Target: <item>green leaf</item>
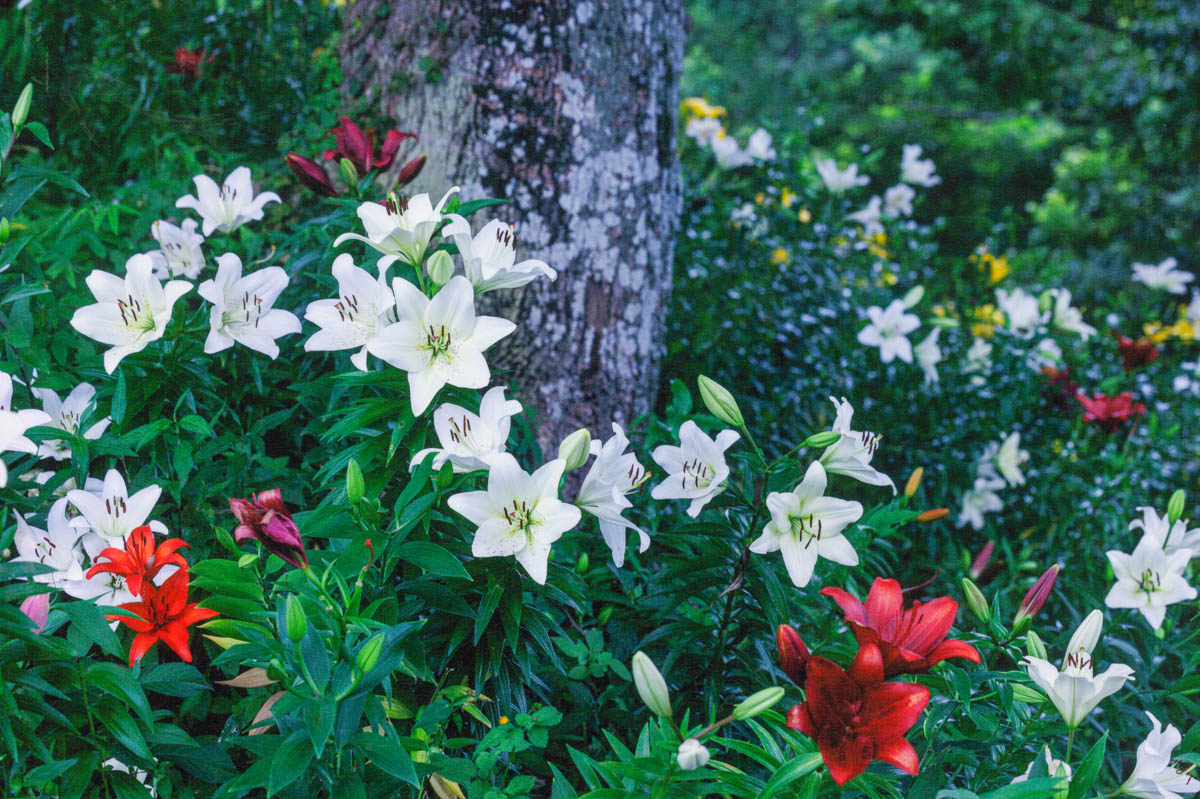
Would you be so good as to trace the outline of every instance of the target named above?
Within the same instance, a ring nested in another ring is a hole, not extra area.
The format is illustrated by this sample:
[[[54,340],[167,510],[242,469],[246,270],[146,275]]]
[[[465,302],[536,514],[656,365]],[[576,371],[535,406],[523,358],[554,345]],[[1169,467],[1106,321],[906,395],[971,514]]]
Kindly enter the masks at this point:
[[[142,687],[133,679],[131,671],[123,665],[119,666],[111,663],[94,663],[86,669],[84,676],[87,684],[95,687],[132,707],[147,725],[153,724],[153,714]]]
[[[394,736],[360,733],[352,741],[372,763],[386,773],[415,787],[420,786],[410,755]]]
[[[187,697],[202,691],[212,690],[201,674],[193,665],[179,662],[172,662],[144,668],[140,680],[142,690],[175,697]]]
[[[89,602],[72,602],[57,606],[71,618],[72,628],[87,640],[98,645],[105,654],[124,659],[127,656],[116,635],[109,626],[100,607]]]
[[[142,733],[126,708],[111,704],[106,701],[102,704],[93,704],[95,717],[112,733],[114,738],[136,756],[148,761],[153,760],[153,756],[146,743]]]
[[[492,616],[498,605],[503,593],[503,586],[495,582],[489,589],[475,615],[474,638],[474,643],[478,644]]]
[[[282,742],[272,758],[268,780],[267,795],[272,796],[303,775],[312,761],[314,754],[309,738],[304,730],[297,730]]]
[[[40,122],[34,121],[25,122],[24,129],[29,131],[41,142],[48,147],[54,149],[50,139],[49,133],[45,125]]]
[[[126,382],[125,371],[123,370],[118,373],[117,381],[112,400],[110,414],[114,424],[119,427],[123,424],[125,417],[127,406],[127,386]]]
[[[414,541],[406,541],[397,550],[397,555],[400,560],[416,564],[426,571],[441,577],[457,578],[471,580],[470,575],[455,555],[444,547],[430,542]]]
[[[1091,748],[1080,765],[1075,771],[1071,779],[1069,788],[1068,799],[1083,799],[1091,790],[1098,776],[1103,763],[1106,750],[1107,732]]]
[[[1008,785],[981,796],[980,799],[1045,799],[1064,787],[1066,783],[1065,779],[1047,778],[1030,779],[1019,783]],[[938,799],[942,797],[941,792]]]
[[[31,769],[23,775],[23,780],[27,785],[38,786],[50,782],[68,770],[78,761],[75,757],[71,759],[53,761]]]

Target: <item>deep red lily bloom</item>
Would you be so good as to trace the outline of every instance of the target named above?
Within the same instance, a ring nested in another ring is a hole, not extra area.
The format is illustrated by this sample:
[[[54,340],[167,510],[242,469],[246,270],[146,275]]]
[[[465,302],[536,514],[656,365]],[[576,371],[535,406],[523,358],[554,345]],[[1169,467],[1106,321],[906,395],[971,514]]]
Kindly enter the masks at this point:
[[[1071,379],[1071,368],[1056,369],[1052,367],[1043,367],[1041,371],[1048,379],[1043,395],[1050,403],[1060,410],[1067,411],[1074,407],[1074,399],[1080,388],[1078,383]]]
[[[130,668],[160,639],[186,662],[191,662],[192,656],[189,647],[189,626],[218,615],[214,610],[198,608],[197,603],[188,603],[189,573],[185,567],[172,575],[159,587],[148,581],[143,587],[142,601],[123,604],[119,608],[133,613],[141,618],[136,619],[115,615],[105,615],[108,620],[121,622],[137,632],[129,651],[129,664]]]
[[[881,650],[886,677],[909,673],[924,673],[937,663],[948,658],[963,658],[979,664],[980,656],[973,646],[959,640],[946,640],[947,634],[956,617],[958,603],[949,597],[940,597],[927,603],[916,601],[907,611],[903,607],[903,592],[899,583],[893,579],[876,578],[870,590],[865,604],[846,591],[830,586],[821,590],[822,595],[831,597],[843,611],[860,646],[875,645]]]
[[[782,624],[777,627],[777,646],[780,664],[781,668],[791,681],[798,686],[803,687],[805,680],[807,664],[810,658],[810,652],[797,631],[789,625]]]
[[[339,193],[322,167],[317,162],[292,152],[285,157],[285,161],[300,180],[307,188],[316,193],[328,197],[337,197]]]
[[[324,159],[329,160],[345,158],[353,163],[360,178],[372,169],[384,169],[390,166],[402,142],[408,138],[417,139],[417,134],[393,129],[387,131],[378,155],[375,155],[375,131],[369,128],[365,131],[346,116],[340,116],[338,125],[329,130],[336,136],[336,149],[328,149],[324,151]]]
[[[1075,397],[1084,408],[1084,421],[1097,424],[1105,432],[1112,433],[1119,429],[1125,422],[1134,417],[1139,417],[1146,412],[1146,406],[1134,400],[1134,395],[1130,392],[1123,392],[1114,396],[1107,396],[1100,394],[1090,397],[1080,391]]]
[[[215,53],[206,57],[206,50],[194,51],[183,47],[175,49],[175,63],[166,65],[166,71],[174,73],[186,74],[195,77],[199,74],[204,64],[212,61],[215,57]]]
[[[141,526],[134,529],[127,538],[123,550],[112,547],[102,550],[96,558],[105,558],[110,562],[94,564],[85,575],[87,579],[101,572],[114,573],[124,578],[130,593],[139,597],[144,583],[148,583],[164,566],[173,565],[186,570],[187,564],[177,550],[191,547],[180,538],[167,539],[156,548],[153,534],[149,526]]]
[[[279,488],[252,494],[249,500],[230,498],[230,506],[239,523],[234,532],[234,539],[239,544],[247,540],[256,539],[270,552],[292,565],[301,568],[307,568],[308,562],[302,538],[290,512],[282,500]]]
[[[1151,364],[1159,358],[1159,352],[1151,340],[1144,337],[1136,340],[1114,333],[1117,339],[1119,351],[1122,359],[1123,367],[1127,372]]]
[[[816,741],[822,758],[835,782],[842,785],[862,773],[873,759],[886,762],[910,774],[918,774],[919,756],[904,736],[917,721],[931,698],[926,686],[903,682],[883,682],[883,657],[878,647],[868,644],[861,648],[847,672],[827,659],[817,656],[809,659],[804,689],[807,701],[788,710],[787,727],[797,730]]]

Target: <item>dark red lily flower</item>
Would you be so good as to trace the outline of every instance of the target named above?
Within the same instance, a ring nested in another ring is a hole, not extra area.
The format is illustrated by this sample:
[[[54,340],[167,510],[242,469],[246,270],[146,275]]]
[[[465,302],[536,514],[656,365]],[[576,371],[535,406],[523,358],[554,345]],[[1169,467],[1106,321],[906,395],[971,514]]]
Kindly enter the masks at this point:
[[[256,539],[270,552],[292,565],[301,568],[307,568],[308,562],[302,538],[290,512],[282,500],[279,488],[253,494],[249,500],[230,498],[230,506],[239,523],[234,532],[235,541],[239,544],[247,540]]]
[[[148,581],[144,585],[141,601],[122,604],[120,608],[141,617],[137,619],[116,615],[105,615],[108,620],[121,622],[138,633],[131,644],[128,663],[131,668],[155,643],[161,640],[186,662],[191,662],[192,656],[189,647],[189,626],[218,615],[214,610],[198,608],[197,603],[188,603],[189,571],[184,567],[171,576],[159,587]]]
[[[1149,365],[1159,358],[1159,352],[1152,342],[1147,338],[1143,337],[1136,340],[1114,333],[1112,334],[1116,337],[1124,369],[1130,371]]]
[[[1084,421],[1097,424],[1102,430],[1111,434],[1117,430],[1127,421],[1135,417],[1139,417],[1146,412],[1146,406],[1134,400],[1134,395],[1130,392],[1123,392],[1114,396],[1107,396],[1100,394],[1090,397],[1080,391],[1075,397],[1084,408]]]
[[[1074,407],[1074,399],[1079,390],[1079,384],[1072,380],[1070,368],[1057,369],[1050,367],[1043,367],[1040,372],[1048,378],[1046,386],[1043,390],[1042,394],[1050,403],[1060,410],[1068,411]]]
[[[401,143],[408,138],[417,139],[416,134],[393,129],[386,132],[379,154],[375,155],[375,133],[373,129],[363,130],[346,116],[340,116],[338,125],[329,130],[336,136],[336,149],[328,149],[324,151],[324,159],[329,160],[346,158],[352,162],[360,178],[372,169],[386,169],[392,163]]]
[[[194,77],[198,76],[204,64],[211,62],[215,57],[215,53],[206,57],[206,50],[194,51],[183,47],[175,49],[175,63],[166,65],[166,72],[185,74]]]
[[[822,595],[831,597],[841,608],[860,646],[876,645],[882,653],[886,678],[902,674],[927,672],[933,665],[948,658],[963,658],[979,664],[981,658],[974,647],[960,640],[945,640],[950,628],[956,618],[958,603],[950,597],[940,597],[927,603],[916,601],[907,611],[903,607],[903,592],[899,583],[893,579],[876,578],[870,590],[865,604],[846,591],[830,586],[821,590]]]
[[[810,657],[810,652],[797,631],[789,625],[783,624],[777,627],[777,646],[781,668],[791,681],[798,686],[803,687],[805,680],[807,663]]]
[[[917,721],[931,698],[926,686],[904,682],[883,682],[883,658],[878,647],[868,644],[861,647],[847,673],[826,658],[816,656],[809,660],[804,688],[807,701],[788,710],[787,725],[816,741],[823,761],[837,784],[842,785],[865,771],[872,759],[886,762],[910,774],[918,774],[919,756],[904,736]]]
[[[167,539],[156,548],[153,534],[149,526],[140,526],[131,531],[124,544],[124,550],[111,547],[101,551],[96,558],[105,558],[110,562],[94,564],[85,575],[87,579],[101,572],[114,573],[124,578],[130,593],[140,597],[144,583],[148,584],[161,569],[172,564],[186,570],[187,564],[177,550],[191,547],[180,538]]]
[[[301,182],[305,186],[312,191],[325,197],[336,197],[340,194],[322,167],[317,162],[292,152],[285,157],[285,161]]]

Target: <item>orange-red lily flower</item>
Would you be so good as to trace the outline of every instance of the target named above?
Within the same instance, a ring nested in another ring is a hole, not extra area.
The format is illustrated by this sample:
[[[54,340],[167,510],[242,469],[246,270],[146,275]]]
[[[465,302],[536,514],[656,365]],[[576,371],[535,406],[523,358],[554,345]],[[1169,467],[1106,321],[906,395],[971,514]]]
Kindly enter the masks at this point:
[[[96,573],[107,572],[123,577],[130,592],[140,597],[143,584],[149,582],[164,566],[173,565],[186,570],[187,564],[177,550],[191,547],[180,538],[167,539],[156,548],[150,526],[141,526],[134,529],[125,541],[124,551],[113,547],[102,550],[96,558],[105,558],[110,562],[93,564],[85,576],[90,580]]]
[[[1080,391],[1076,396],[1077,401],[1084,407],[1084,422],[1095,423],[1106,432],[1113,433],[1131,418],[1139,417],[1146,412],[1146,406],[1134,400],[1134,395],[1130,392],[1124,392],[1111,397],[1100,394],[1090,397]]]
[[[194,51],[183,47],[175,49],[175,63],[166,65],[166,71],[174,73],[186,74],[195,77],[199,74],[204,64],[211,62],[216,54],[206,55],[206,50]]]
[[[122,609],[138,615],[137,619],[116,615],[106,615],[107,620],[121,622],[136,631],[129,653],[129,664],[131,668],[155,643],[161,640],[186,662],[191,662],[192,656],[189,647],[189,626],[218,615],[214,610],[198,608],[197,603],[188,603],[189,571],[184,567],[170,577],[158,588],[151,582],[145,583],[140,601],[119,605]]]

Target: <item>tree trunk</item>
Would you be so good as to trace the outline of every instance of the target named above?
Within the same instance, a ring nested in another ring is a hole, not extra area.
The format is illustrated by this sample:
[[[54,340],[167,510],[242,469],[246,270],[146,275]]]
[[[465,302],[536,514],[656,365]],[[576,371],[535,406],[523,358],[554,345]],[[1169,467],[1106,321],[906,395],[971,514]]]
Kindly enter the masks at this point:
[[[416,131],[430,160],[417,184],[437,197],[450,185],[461,185],[463,198],[504,197],[512,204],[488,210],[516,226],[519,258],[540,258],[560,272],[556,283],[541,278],[526,288],[484,295],[480,306],[518,322],[518,331],[487,353],[494,370],[507,369],[524,402],[538,413],[538,437],[544,452],[552,454],[562,436],[581,425],[606,438],[612,421],[626,423],[651,409],[657,386],[681,197],[675,142],[677,91],[684,39],[683,0],[508,0],[500,3],[457,0],[359,0],[348,5],[346,35],[340,53],[346,92],[403,129]]]

